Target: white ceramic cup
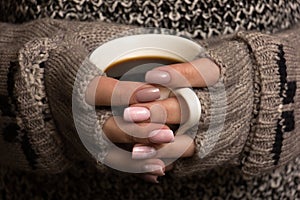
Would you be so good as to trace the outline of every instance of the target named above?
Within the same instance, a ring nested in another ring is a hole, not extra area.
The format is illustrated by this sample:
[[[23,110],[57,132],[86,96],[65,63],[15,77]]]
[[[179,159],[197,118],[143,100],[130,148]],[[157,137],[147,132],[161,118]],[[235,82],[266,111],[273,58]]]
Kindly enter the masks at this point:
[[[119,62],[123,60],[144,56],[156,56],[165,57],[184,62],[195,60],[194,59],[205,50],[198,44],[188,39],[174,35],[152,34],[141,34],[139,35],[134,35],[121,37],[105,43],[100,46],[93,51],[89,58],[91,62],[104,71],[115,62]],[[188,118],[179,128],[176,132],[176,136],[182,134],[199,123],[201,112],[201,105],[198,98],[194,92],[194,91],[189,88],[182,88],[178,89],[172,89],[172,91],[176,96],[180,96],[185,102],[188,108],[183,112],[189,112]]]

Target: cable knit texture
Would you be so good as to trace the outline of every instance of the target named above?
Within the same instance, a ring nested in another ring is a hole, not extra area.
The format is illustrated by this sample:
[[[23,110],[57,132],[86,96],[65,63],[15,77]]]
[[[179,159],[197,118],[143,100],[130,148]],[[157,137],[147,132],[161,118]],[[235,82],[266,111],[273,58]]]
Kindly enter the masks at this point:
[[[240,29],[273,32],[289,27],[300,19],[299,0],[292,0],[288,1],[282,0],[251,1],[245,0],[240,1],[230,0],[149,0],[145,1],[139,0],[124,1],[118,0],[113,1],[93,0],[69,0],[71,1],[60,0],[45,2],[40,2],[36,0],[19,0],[17,1],[2,1],[0,20],[15,22],[21,22],[39,18],[48,17],[59,19],[65,19],[87,21],[99,20],[103,21],[137,25],[145,27],[156,27],[171,28],[177,31],[183,31],[195,37],[204,39],[212,36],[233,33]]]
[[[93,113],[94,108],[85,103],[85,93],[88,83],[95,77],[103,73],[87,59],[91,50],[115,35],[132,28],[129,26],[113,25],[105,23],[72,23],[48,19],[42,19],[34,22],[18,26],[1,24],[5,31],[1,32],[2,50],[3,60],[1,58],[3,78],[1,94],[1,98],[4,103],[1,107],[1,138],[1,158],[6,161],[4,165],[30,170],[56,173],[65,169],[75,160],[84,158],[90,160],[90,153],[101,160],[105,157],[107,144],[102,136],[102,125],[112,113],[104,108]],[[94,152],[87,153],[81,142],[81,140],[97,146]],[[82,139],[78,137],[77,131],[85,134]],[[77,126],[74,125],[73,116]],[[4,48],[3,44],[9,44]],[[9,43],[13,44],[11,49]]]

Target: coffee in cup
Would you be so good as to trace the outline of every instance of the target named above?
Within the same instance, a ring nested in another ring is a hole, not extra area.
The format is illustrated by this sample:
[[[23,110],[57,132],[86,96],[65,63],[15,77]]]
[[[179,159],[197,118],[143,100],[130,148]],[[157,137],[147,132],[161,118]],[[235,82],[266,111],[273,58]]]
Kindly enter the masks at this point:
[[[194,60],[194,59],[205,50],[202,47],[196,43],[186,38],[173,35],[151,34],[142,34],[138,35],[131,35],[115,39],[103,44],[93,51],[89,58],[92,63],[105,72],[107,76],[119,79],[120,80],[145,82],[145,73],[148,71],[160,66],[173,64],[181,62],[186,62]],[[182,124],[180,126],[176,133],[177,135],[185,133],[190,128],[198,124],[201,116],[201,105],[197,96],[190,88],[181,88],[177,89],[171,89],[167,95],[171,92],[184,100],[187,106],[187,110],[184,111],[189,112],[188,119]]]
[[[146,72],[160,66],[168,65],[183,62],[182,60],[176,59],[170,57],[156,56],[152,55],[148,56],[147,55],[145,56],[135,57],[119,60],[109,65],[105,71],[106,75],[113,78],[120,79],[128,81],[132,81],[145,82],[145,76]],[[130,74],[130,71],[134,71],[132,72]]]

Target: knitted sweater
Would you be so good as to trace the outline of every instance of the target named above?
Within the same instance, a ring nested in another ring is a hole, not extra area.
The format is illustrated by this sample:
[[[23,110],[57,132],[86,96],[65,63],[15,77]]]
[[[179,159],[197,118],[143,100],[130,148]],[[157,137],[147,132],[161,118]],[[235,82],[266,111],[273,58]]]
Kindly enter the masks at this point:
[[[142,26],[145,27],[161,27],[183,31],[197,38],[208,38],[212,36],[228,34],[241,29],[246,30],[253,30],[269,32],[275,32],[290,27],[300,19],[299,0],[283,1],[285,0],[272,1],[262,1],[210,0],[149,0],[143,1],[139,0],[125,1],[116,0],[112,1],[94,0],[72,0],[68,1],[62,0],[50,1],[22,0],[14,0],[10,1],[2,0],[0,8],[0,20],[10,22],[18,23],[39,18],[49,17],[59,19],[64,19],[86,21],[93,21],[97,20]]]
[[[82,102],[80,109],[81,114],[77,120],[82,120],[81,127],[88,131],[90,139],[102,135],[101,127],[110,114],[109,110],[105,109],[99,110],[97,119],[89,114],[90,108],[84,101],[84,90],[89,81],[95,76],[103,73],[85,59],[92,50],[115,35],[133,28],[126,25],[119,25],[111,23],[95,22],[86,23],[43,19],[20,25],[16,25],[1,23],[0,42],[1,60],[0,77],[1,81],[0,86],[1,113],[0,118],[0,152],[1,164],[28,170],[43,171],[54,173],[59,172],[70,166],[74,160],[91,160],[90,156],[84,149],[76,133],[72,117],[72,95],[74,82],[80,85],[75,101]],[[221,67],[222,76],[219,82],[225,85],[226,94],[218,95],[221,90],[218,84],[209,91],[214,91],[217,98],[212,100],[209,93],[206,89],[195,89],[202,105],[202,115],[196,139],[197,153],[193,158],[183,159],[178,162],[175,170],[181,174],[194,173],[226,164],[239,165],[246,176],[251,176],[284,164],[298,155],[300,150],[298,146],[300,115],[299,109],[300,97],[299,91],[300,69],[296,66],[299,62],[299,27],[296,27],[271,35],[254,32],[240,32],[225,38],[217,38],[200,42],[206,46],[209,56]],[[77,72],[83,75],[81,80],[76,80]],[[86,71],[79,71],[82,64],[86,67]],[[100,144],[106,145],[101,138]],[[214,128],[209,128],[213,122]],[[206,36],[210,36],[209,29]]]

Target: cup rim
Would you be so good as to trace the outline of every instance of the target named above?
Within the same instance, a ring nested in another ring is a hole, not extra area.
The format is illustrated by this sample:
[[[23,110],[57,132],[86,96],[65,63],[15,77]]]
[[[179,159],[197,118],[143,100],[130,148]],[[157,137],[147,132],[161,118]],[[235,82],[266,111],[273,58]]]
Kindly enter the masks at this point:
[[[189,39],[182,37],[174,35],[150,34],[140,34],[138,35],[134,35],[126,36],[114,39],[107,42],[101,45],[94,50],[90,56],[91,62],[104,71],[115,62],[121,60],[124,56],[136,51],[155,50],[159,49],[160,51],[164,51],[169,53],[169,55],[174,54],[178,57],[181,57],[181,60],[186,61],[190,61],[196,58],[201,53],[205,51],[203,47],[199,44]],[[189,129],[188,128],[195,126],[199,122],[201,115],[201,105],[199,100],[196,94],[189,88],[182,88],[178,89],[172,90],[176,96],[182,96],[184,100],[188,105],[188,111],[190,114],[189,118],[178,131],[176,134],[182,134]],[[171,46],[174,49],[170,49],[170,43],[171,44],[175,44],[177,41],[176,45]],[[153,54],[161,56],[161,55],[157,53],[153,53]],[[152,54],[147,54],[150,56]],[[196,110],[199,112],[194,112]]]
[[[203,47],[194,41],[180,36],[149,33],[150,34],[142,34],[125,36],[114,39],[104,43],[96,48],[89,56],[89,60],[94,64],[100,69],[104,71],[109,66],[115,62],[123,58],[128,58],[128,54],[136,52],[148,51],[147,55],[152,56],[158,55],[161,56],[160,52],[164,51],[165,57],[169,57],[178,59],[184,61],[190,61],[196,58],[200,53],[204,51]],[[152,51],[151,53],[148,52]]]

